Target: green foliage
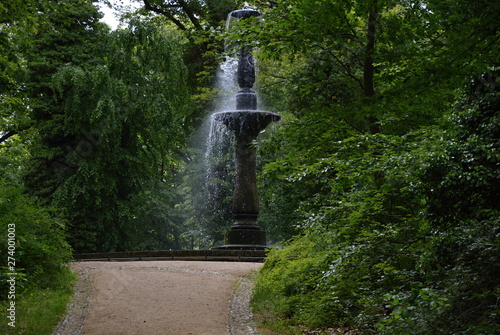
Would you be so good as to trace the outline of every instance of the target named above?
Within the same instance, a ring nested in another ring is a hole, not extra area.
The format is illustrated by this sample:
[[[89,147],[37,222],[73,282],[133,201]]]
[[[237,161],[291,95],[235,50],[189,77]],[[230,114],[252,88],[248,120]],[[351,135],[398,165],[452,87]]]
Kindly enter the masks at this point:
[[[33,134],[30,104],[26,101],[29,94],[27,87],[33,84],[28,79],[26,48],[32,41],[32,36],[49,24],[49,19],[38,10],[43,7],[48,8],[56,5],[46,1],[13,1],[0,3],[0,94],[0,256],[2,260],[0,270],[0,306],[5,312],[11,301],[16,301],[16,328],[9,327],[6,320],[0,324],[0,334],[50,334],[54,326],[64,312],[71,293],[70,286],[74,278],[67,265],[71,257],[71,248],[66,241],[67,233],[66,222],[59,217],[55,211],[41,205],[38,200],[27,195],[21,181],[21,173],[29,158],[29,148]],[[15,299],[11,293],[8,273],[16,273]]]
[[[108,32],[107,26],[98,22],[100,15],[97,9],[90,0],[67,0],[64,5],[60,4],[56,6],[42,2],[37,4],[37,10],[40,16],[44,15],[46,22],[39,29],[27,35],[20,43],[20,49],[26,62],[26,76],[23,91],[27,95],[26,103],[29,107],[29,117],[34,136],[29,138],[31,155],[34,159],[27,164],[24,181],[29,191],[47,203],[51,201],[47,198],[55,191],[59,184],[51,165],[70,148],[74,151],[79,140],[61,131],[64,125],[62,105],[55,102],[52,86],[52,77],[61,67],[71,64],[84,68],[103,63],[100,57],[106,41],[105,37]]]
[[[45,3],[45,1],[20,1],[15,0],[7,2],[0,3],[0,143],[4,142],[16,135],[23,134],[30,125],[30,120],[28,116],[28,109],[25,103],[26,93],[23,89],[25,84],[26,68],[21,46],[29,39],[28,36],[36,31],[38,26],[45,22],[45,18],[37,14],[35,5],[38,3]]]
[[[191,113],[188,107],[188,74],[182,57],[185,40],[158,20],[130,16],[130,27],[110,33],[108,28],[98,21],[101,16],[91,0],[67,0],[64,5],[51,6],[48,2],[36,3],[38,13],[44,16],[46,24],[28,33],[20,40],[19,49],[26,62],[23,66],[26,71],[25,84],[19,92],[27,99],[22,101],[23,113],[6,114],[9,124],[2,125],[2,131],[16,130],[22,137],[9,134],[7,146],[16,149],[16,143],[28,143],[30,159],[20,164],[27,190],[46,204],[57,207],[69,221],[70,242],[79,251],[172,248],[180,248],[180,219],[174,209],[178,196],[174,190],[173,174],[181,168],[179,155],[192,122]],[[22,124],[18,116],[23,116],[30,129],[21,133]]]
[[[464,106],[464,111],[452,113],[449,129],[429,128],[400,137],[381,135],[351,137],[334,145],[335,154],[316,163],[302,166],[297,172],[288,175],[288,180],[303,192],[311,182],[323,184],[322,189],[301,201],[299,209],[303,214],[302,226],[306,236],[297,239],[284,249],[275,251],[267,261],[257,284],[255,299],[274,307],[275,312],[310,327],[328,327],[339,325],[355,327],[365,332],[427,334],[446,334],[452,332],[459,334],[490,334],[498,325],[498,256],[499,252],[498,197],[497,187],[499,183],[498,166],[498,93],[492,92]],[[302,285],[303,290],[286,291],[288,272],[306,264],[315,264],[315,271],[308,269],[292,276]],[[297,257],[288,256],[297,249],[305,252]],[[285,263],[276,260],[289,259]],[[303,278],[307,272],[311,277]]]
[[[1,269],[1,291],[3,300],[7,297],[7,273],[9,273],[7,261],[9,255],[15,260],[15,269],[18,274],[16,283],[19,294],[28,287],[37,287],[42,288],[57,287],[64,277],[59,278],[66,270],[66,264],[71,258],[71,249],[66,240],[66,230],[65,223],[48,210],[40,206],[34,201],[22,194],[19,186],[8,182],[2,179],[2,187],[0,193],[0,211],[1,233],[0,256],[5,262]],[[8,244],[9,232],[12,232],[15,237],[15,254],[9,254]]]
[[[118,30],[110,37],[109,53],[106,58],[106,64],[87,70],[73,66],[62,67],[54,77],[53,84],[57,99],[64,112],[59,132],[73,141],[71,146],[66,144],[67,155],[58,155],[51,165],[62,181],[52,196],[55,203],[72,221],[71,242],[78,250],[119,250],[151,248],[179,248],[177,223],[171,214],[175,196],[169,183],[172,179],[172,174],[179,166],[177,154],[183,144],[184,131],[183,127],[187,113],[184,107],[187,95],[185,82],[186,74],[181,57],[179,37],[173,32],[148,22],[132,21],[129,29]]]
[[[262,198],[271,205],[263,207],[265,217],[283,233],[283,240],[300,233],[282,250],[275,250],[266,262],[256,286],[255,304],[274,311],[276,316],[313,328],[344,326],[357,329],[363,333],[398,334],[493,334],[499,323],[498,314],[498,193],[498,69],[489,67],[498,61],[496,40],[498,25],[493,17],[498,14],[498,4],[453,1],[420,3],[375,1],[337,2],[327,0],[310,3],[283,0],[275,3],[266,14],[261,30],[250,30],[261,46],[261,92],[266,95],[266,103],[284,116],[282,125],[261,150],[266,163],[261,178]],[[485,72],[474,83],[471,92],[461,90],[468,77]],[[301,288],[287,290],[291,277],[298,280],[290,286]]]
[[[322,293],[316,289],[317,283],[322,276],[321,270],[325,259],[325,252],[314,251],[314,245],[307,237],[291,244],[283,250],[274,250],[269,254],[255,288],[256,292],[253,297],[254,303],[258,302],[256,312],[271,311],[287,318],[293,323],[301,323],[313,327],[324,324],[332,314],[318,306],[319,302],[323,300]]]
[[[57,277],[58,283],[48,288],[40,288],[32,287],[21,295],[16,296],[16,328],[10,326],[5,322],[0,323],[0,330],[2,334],[11,335],[17,334],[36,335],[49,335],[53,333],[54,328],[64,314],[73,292],[72,285],[76,277],[67,266]],[[1,309],[6,311],[9,301],[0,301]]]

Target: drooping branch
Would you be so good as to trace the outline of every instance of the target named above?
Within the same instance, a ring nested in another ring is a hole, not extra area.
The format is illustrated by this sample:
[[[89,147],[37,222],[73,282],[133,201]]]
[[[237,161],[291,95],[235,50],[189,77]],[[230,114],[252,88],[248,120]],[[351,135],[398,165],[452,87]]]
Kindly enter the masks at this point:
[[[202,30],[202,28],[198,20],[189,6],[184,0],[179,0],[179,3],[190,20],[197,30]]]

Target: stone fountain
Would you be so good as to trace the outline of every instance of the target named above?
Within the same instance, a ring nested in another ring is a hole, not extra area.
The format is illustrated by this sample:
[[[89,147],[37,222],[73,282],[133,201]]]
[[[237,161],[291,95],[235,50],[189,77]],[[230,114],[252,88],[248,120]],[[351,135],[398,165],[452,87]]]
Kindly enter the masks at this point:
[[[253,143],[257,138],[260,132],[266,128],[271,122],[278,122],[281,118],[278,114],[257,110],[257,96],[253,89],[255,78],[255,68],[251,48],[245,46],[240,48],[237,75],[239,90],[236,96],[236,110],[218,112],[213,115],[214,120],[222,123],[234,133],[236,141],[236,173],[232,207],[235,222],[226,234],[226,244],[220,249],[247,250],[260,250],[266,248],[266,233],[257,223],[259,208],[256,173],[256,149]],[[262,14],[257,11],[249,9],[244,9],[231,12],[228,17],[235,19],[244,19],[252,17],[258,17]]]

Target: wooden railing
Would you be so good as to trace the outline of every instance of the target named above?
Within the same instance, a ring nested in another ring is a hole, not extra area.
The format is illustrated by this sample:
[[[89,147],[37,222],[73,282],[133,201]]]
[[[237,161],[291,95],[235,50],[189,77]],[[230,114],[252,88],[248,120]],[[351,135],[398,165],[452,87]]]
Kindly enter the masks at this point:
[[[94,253],[78,253],[73,255],[74,261],[135,261],[160,260],[211,261],[229,261],[252,262],[263,262],[266,256],[266,250],[160,250],[158,251],[140,251],[118,252]]]

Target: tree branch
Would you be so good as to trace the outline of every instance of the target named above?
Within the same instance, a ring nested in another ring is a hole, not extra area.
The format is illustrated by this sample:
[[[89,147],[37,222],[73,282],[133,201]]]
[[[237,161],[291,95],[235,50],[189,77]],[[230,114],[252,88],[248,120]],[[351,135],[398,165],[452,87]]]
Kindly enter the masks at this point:
[[[348,66],[341,61],[339,57],[332,51],[330,49],[330,53],[341,66],[345,71],[348,77],[349,77],[356,81],[360,86],[362,90],[364,90],[364,86],[362,81],[357,77],[353,74],[351,72]]]
[[[365,132],[364,130],[348,120],[349,119],[344,118],[340,119],[343,121],[350,127],[356,131],[361,134],[364,134]]]
[[[178,4],[167,4],[160,6],[156,6],[151,4],[150,0],[143,0],[144,6],[145,4],[145,9],[152,11],[159,14],[163,15],[173,22],[179,29],[183,30],[187,30],[187,27],[178,19],[175,16],[171,11],[163,9],[166,8],[174,8],[181,9],[187,16],[191,22],[198,31],[203,29],[198,19],[192,10],[187,2],[183,0],[178,0]]]
[[[188,16],[191,22],[192,22],[196,29],[201,30],[202,30],[202,28],[199,22],[199,21],[184,0],[179,0],[179,2],[187,16]]]
[[[144,6],[145,4],[145,9],[149,10],[156,13],[163,15],[173,22],[179,29],[183,30],[187,30],[187,29],[183,23],[172,15],[172,13],[168,11],[166,11],[158,7],[153,6],[149,1],[150,0],[143,0]],[[174,5],[170,5],[171,8]]]
[[[376,8],[377,0],[373,0],[373,7],[369,13],[367,35],[367,41],[365,53],[364,68],[364,79],[363,77],[365,95],[369,97],[375,95],[374,84],[374,71],[373,58],[375,47],[376,21],[378,14]]]
[[[10,131],[0,137],[0,143],[3,143],[4,142],[14,135],[18,134],[17,133],[16,131]]]
[[[351,32],[351,34],[345,34],[345,36],[356,42],[361,46],[364,46],[364,43],[362,42],[353,26],[351,24],[347,16],[344,11],[343,16],[343,18],[348,27]]]

